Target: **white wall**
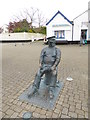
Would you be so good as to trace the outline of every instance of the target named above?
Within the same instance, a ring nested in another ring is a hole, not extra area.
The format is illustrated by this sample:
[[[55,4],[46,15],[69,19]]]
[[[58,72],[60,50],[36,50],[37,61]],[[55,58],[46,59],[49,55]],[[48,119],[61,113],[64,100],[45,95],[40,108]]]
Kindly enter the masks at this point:
[[[71,30],[68,30],[66,31],[65,32],[66,37],[65,35],[66,39],[67,40],[72,41],[72,31]]]
[[[74,41],[80,41],[81,29],[87,29],[88,31],[88,26],[84,24],[81,23],[83,22],[85,22],[83,23],[88,22],[88,12],[85,12],[85,13],[78,17],[73,20],[74,21],[74,25],[73,38]],[[88,32],[87,34],[87,41],[88,39]]]
[[[47,26],[47,30],[46,28],[47,32],[47,37],[54,35],[54,31],[57,30],[65,30],[65,39],[63,40],[72,40],[72,25],[65,19],[59,14],[57,14],[57,15]],[[59,26],[62,25],[63,24],[64,25],[68,25],[66,26]],[[57,24],[58,26],[56,26]]]
[[[37,33],[3,33],[1,34],[0,35],[0,40],[32,40],[37,39],[35,40],[42,39],[46,36],[45,35]]]
[[[47,27],[46,31],[47,29],[46,33],[47,31],[47,37],[54,35],[54,31],[57,30],[65,30],[65,39],[63,40],[67,40],[71,41],[72,39],[72,25],[59,14],[56,16],[55,17],[46,27]],[[87,11],[84,13],[80,15],[74,19],[73,20],[74,24],[73,31],[73,41],[80,41],[81,31],[82,29],[86,29],[87,31],[87,40],[90,39],[89,36],[90,38],[90,23],[89,26],[89,31],[88,33],[88,16],[90,16],[90,9],[88,14],[88,11]],[[56,25],[60,25],[61,24],[67,24],[70,26],[54,26]],[[86,21],[87,24],[83,24],[81,23],[85,23]],[[88,3],[90,4],[90,2]],[[90,7],[90,5],[88,6]]]

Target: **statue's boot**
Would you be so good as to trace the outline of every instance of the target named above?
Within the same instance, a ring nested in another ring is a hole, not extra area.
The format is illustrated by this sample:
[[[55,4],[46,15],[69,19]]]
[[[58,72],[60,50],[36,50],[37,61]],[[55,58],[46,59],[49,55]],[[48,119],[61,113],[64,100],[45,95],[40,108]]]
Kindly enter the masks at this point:
[[[50,89],[49,94],[50,99],[53,99],[54,97],[53,91],[54,90]]]
[[[34,95],[37,91],[37,88],[34,86],[32,86],[32,88],[30,92],[28,93],[28,97],[30,97]]]

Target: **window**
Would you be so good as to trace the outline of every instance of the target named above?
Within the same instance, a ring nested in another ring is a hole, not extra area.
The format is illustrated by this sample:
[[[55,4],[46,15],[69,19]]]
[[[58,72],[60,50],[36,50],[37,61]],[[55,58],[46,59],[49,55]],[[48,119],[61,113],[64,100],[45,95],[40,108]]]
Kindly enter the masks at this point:
[[[64,39],[65,37],[65,31],[64,30],[60,30],[58,31],[54,31],[54,33],[57,39]]]

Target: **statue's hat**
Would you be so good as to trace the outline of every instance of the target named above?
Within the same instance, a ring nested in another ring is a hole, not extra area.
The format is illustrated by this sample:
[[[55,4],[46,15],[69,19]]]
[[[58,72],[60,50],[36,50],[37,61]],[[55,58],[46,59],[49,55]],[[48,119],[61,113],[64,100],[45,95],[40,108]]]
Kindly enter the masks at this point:
[[[55,36],[51,36],[46,39],[50,40],[55,40]]]

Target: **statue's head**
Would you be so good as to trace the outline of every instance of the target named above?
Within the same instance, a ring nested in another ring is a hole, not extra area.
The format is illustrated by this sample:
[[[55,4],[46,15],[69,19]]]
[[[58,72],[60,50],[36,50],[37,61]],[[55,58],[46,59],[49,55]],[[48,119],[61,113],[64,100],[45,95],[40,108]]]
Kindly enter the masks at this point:
[[[46,38],[48,39],[48,43],[49,47],[54,47],[56,42],[55,36],[50,37]]]

